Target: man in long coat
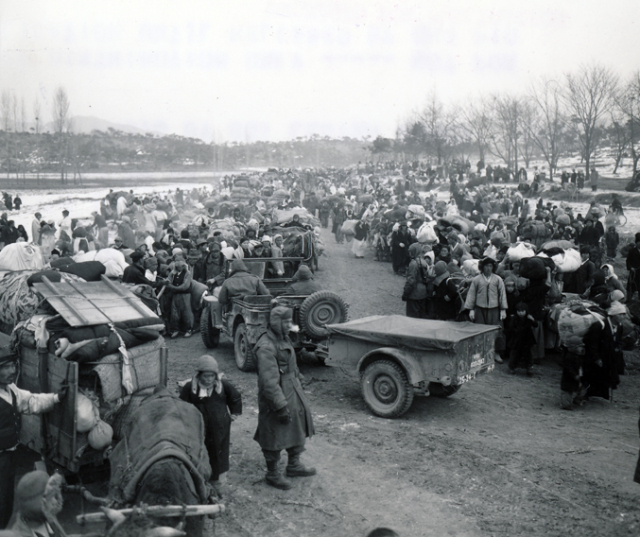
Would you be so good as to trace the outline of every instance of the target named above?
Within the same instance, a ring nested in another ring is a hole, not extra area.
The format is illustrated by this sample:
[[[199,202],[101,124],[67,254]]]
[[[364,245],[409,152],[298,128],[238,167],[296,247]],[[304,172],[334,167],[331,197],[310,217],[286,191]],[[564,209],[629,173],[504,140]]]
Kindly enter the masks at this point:
[[[284,448],[288,454],[286,477],[296,477],[311,476],[317,474],[315,468],[304,466],[300,461],[300,456],[304,449],[305,439],[315,433],[310,407],[302,388],[294,350],[288,335],[292,327],[293,309],[279,306],[271,310],[269,328],[258,339],[255,347],[258,369],[258,402],[259,410],[258,425],[254,438],[262,449],[267,465],[266,482],[277,489],[287,490],[292,487],[291,482],[279,472],[278,467],[281,452]]]

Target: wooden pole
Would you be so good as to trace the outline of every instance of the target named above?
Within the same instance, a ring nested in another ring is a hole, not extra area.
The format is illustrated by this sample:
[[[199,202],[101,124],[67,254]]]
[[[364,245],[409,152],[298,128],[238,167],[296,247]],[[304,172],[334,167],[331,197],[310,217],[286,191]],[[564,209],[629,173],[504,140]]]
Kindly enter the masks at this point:
[[[215,505],[190,505],[182,506],[178,505],[152,506],[114,510],[121,514],[127,516],[137,509],[150,517],[167,517],[200,516],[218,514],[225,512],[225,504],[217,504]],[[108,520],[107,515],[103,512],[98,512],[76,516],[76,522],[81,525],[88,523],[100,523]]]

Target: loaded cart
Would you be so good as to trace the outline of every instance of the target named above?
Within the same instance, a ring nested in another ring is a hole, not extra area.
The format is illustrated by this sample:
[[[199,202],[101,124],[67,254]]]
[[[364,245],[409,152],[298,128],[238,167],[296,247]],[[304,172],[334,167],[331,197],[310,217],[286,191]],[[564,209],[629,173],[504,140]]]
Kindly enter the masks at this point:
[[[361,375],[361,387],[364,400],[374,414],[387,418],[394,418],[402,415],[410,408],[414,395],[433,395],[446,397],[456,392],[461,385],[494,368],[494,345],[500,327],[461,322],[424,320],[394,315],[368,317],[341,324],[329,324],[328,364],[353,366]]]
[[[168,351],[159,332],[163,326],[162,321],[127,288],[106,279],[100,282],[51,282],[45,277],[33,286],[43,302],[37,314],[17,324],[12,334],[12,343],[20,357],[19,387],[36,393],[56,391],[66,382],[69,388],[63,403],[47,414],[23,416],[20,442],[42,455],[46,461],[75,474],[84,466],[97,466],[106,461],[111,447],[120,437],[130,415],[158,385],[166,385]]]

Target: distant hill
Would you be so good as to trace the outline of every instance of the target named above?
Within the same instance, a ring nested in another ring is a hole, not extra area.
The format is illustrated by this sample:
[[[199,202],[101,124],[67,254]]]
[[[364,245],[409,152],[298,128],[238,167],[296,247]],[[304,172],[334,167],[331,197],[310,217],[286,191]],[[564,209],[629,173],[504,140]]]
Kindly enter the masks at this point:
[[[72,120],[73,122],[73,132],[77,134],[89,134],[94,130],[108,132],[109,127],[116,130],[134,134],[146,134],[147,132],[151,132],[156,135],[162,135],[162,133],[145,130],[134,126],[115,123],[100,118],[89,116],[73,116]],[[45,130],[53,131],[53,123],[45,125]]]

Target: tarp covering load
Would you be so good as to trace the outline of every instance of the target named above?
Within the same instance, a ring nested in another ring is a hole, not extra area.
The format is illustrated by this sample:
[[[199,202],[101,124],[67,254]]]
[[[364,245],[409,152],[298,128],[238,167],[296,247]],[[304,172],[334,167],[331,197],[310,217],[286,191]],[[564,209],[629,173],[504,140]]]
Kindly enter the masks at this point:
[[[273,230],[274,235],[282,235],[283,239],[283,257],[302,257],[307,260],[312,257],[315,246],[315,236],[314,232],[295,227],[284,228],[278,227]]]
[[[0,322],[10,326],[15,326],[18,322],[26,320],[35,314],[36,310],[43,298],[29,285],[29,280],[33,275],[38,274],[38,271],[20,271],[6,274],[0,281]],[[83,279],[71,274],[62,273],[58,273],[63,280],[69,282],[84,282]]]
[[[0,253],[0,270],[18,271],[21,270],[39,270],[43,268],[44,264],[43,258],[39,247],[25,242],[20,242],[5,246]]]
[[[426,351],[445,351],[452,350],[457,343],[468,338],[493,331],[497,333],[499,327],[466,322],[438,321],[410,318],[398,315],[389,316],[372,316],[340,324],[327,325],[330,335],[339,335],[376,343],[381,346],[402,347]]]
[[[124,432],[124,437],[115,448],[110,457],[111,468],[110,487],[110,497],[121,503],[130,502],[135,499],[137,486],[147,470],[157,461],[168,458],[176,458],[184,463],[194,481],[195,488],[203,503],[207,501],[208,491],[207,480],[212,476],[208,453],[204,444],[204,423],[200,411],[194,406],[179,399],[164,388],[145,400],[131,416]]]

